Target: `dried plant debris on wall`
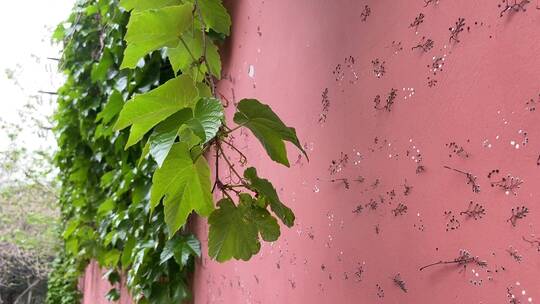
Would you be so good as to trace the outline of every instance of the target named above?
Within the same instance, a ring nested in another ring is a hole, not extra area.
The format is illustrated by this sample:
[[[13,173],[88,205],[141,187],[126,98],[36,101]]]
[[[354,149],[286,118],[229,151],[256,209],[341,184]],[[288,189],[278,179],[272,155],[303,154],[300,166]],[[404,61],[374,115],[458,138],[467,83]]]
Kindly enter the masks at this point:
[[[459,229],[461,225],[460,221],[458,220],[452,212],[453,211],[445,211],[444,213],[444,217],[448,219],[448,221],[446,225],[446,232],[451,231]]]
[[[462,171],[463,170],[456,169],[448,166],[444,166],[444,168],[451,170],[452,170],[461,174],[465,175],[466,179],[468,185],[471,185],[473,193],[479,193],[480,191],[480,187],[477,183],[477,176],[476,176],[471,173]]]
[[[386,62],[384,61],[382,61],[378,58],[375,59],[371,61],[373,67],[373,71],[376,77],[379,78],[380,78],[386,74],[386,68],[385,66]]]
[[[465,28],[466,23],[464,18],[461,17],[456,21],[454,26],[449,28],[450,34],[449,42],[455,41],[454,42],[458,43],[460,42],[459,38],[460,34]]]
[[[513,227],[515,227],[516,226],[518,221],[525,218],[529,213],[529,209],[527,207],[523,206],[517,206],[519,207],[512,208],[511,212],[512,214],[510,218],[506,221],[510,222]]]
[[[378,293],[376,293],[379,298],[384,298],[384,291],[382,287],[378,284],[376,284],[377,292]]]
[[[341,151],[340,156],[337,160],[332,160],[328,170],[331,176],[342,171],[344,167],[348,164],[349,158],[348,154],[342,152]]]
[[[409,28],[412,28],[416,31],[414,32],[418,32],[418,29],[420,25],[424,22],[425,15],[422,13],[420,13],[409,26]]]
[[[330,101],[328,95],[329,91],[328,88],[325,88],[321,95],[321,102],[322,108],[320,116],[319,114],[319,118],[318,122],[321,124],[325,123],[327,119],[328,114],[330,107]]]
[[[401,289],[403,292],[407,293],[407,289],[405,281],[401,278],[401,274],[399,273],[397,273],[392,279],[394,285]]]
[[[407,213],[408,207],[402,203],[399,203],[397,207],[396,208],[392,210],[392,212],[396,217],[402,215],[406,214]]]
[[[440,0],[424,0],[425,4],[424,7],[426,7],[430,5],[434,5],[439,4]]]
[[[463,158],[469,158],[470,156],[470,154],[465,150],[463,146],[460,145],[455,142],[449,142],[451,143],[447,143],[446,146],[450,151],[451,152],[449,155],[450,159],[453,155],[456,155]]]
[[[424,36],[422,38],[419,43],[411,48],[412,50],[419,49],[423,52],[426,53],[430,51],[434,46],[435,42],[433,40]]]
[[[445,261],[443,260],[424,266],[419,269],[421,271],[425,269],[433,266],[442,265],[455,264],[461,268],[460,272],[464,271],[468,265],[475,265],[481,267],[487,267],[487,262],[481,259],[477,256],[473,256],[469,251],[461,249],[459,253],[458,257],[454,258],[455,259]]]
[[[509,173],[507,176],[503,177],[499,180],[498,180],[491,182],[491,187],[496,187],[500,188],[508,195],[510,194],[517,195],[517,191],[521,186],[524,182],[524,181],[517,177],[511,176]],[[488,176],[490,178],[494,176],[492,175],[491,175],[494,171],[499,172],[498,168],[497,170],[492,171]]]
[[[539,253],[540,251],[540,238],[538,238],[533,235],[529,237],[522,236],[523,241],[524,241],[528,243],[532,246],[536,247],[536,249]]]
[[[528,102],[527,100],[525,109],[530,112],[534,112],[536,110],[536,106],[539,101],[540,103],[540,93],[537,98],[538,99],[531,98]]]
[[[486,214],[485,209],[481,204],[475,203],[472,201],[470,201],[467,210],[460,212],[460,215],[466,215],[468,219],[469,218],[474,218],[472,219],[477,220],[481,218]]]
[[[523,260],[523,256],[519,254],[517,249],[516,249],[511,246],[507,249],[507,251],[508,253],[513,260],[517,262],[521,262]]]
[[[502,17],[507,13],[516,12],[514,13],[521,12],[525,12],[526,10],[526,6],[532,1],[528,0],[502,0],[502,3],[497,6],[502,9],[500,13],[500,17]]]
[[[371,14],[371,8],[367,5],[365,5],[363,10],[360,16],[361,17],[360,20],[364,23]]]
[[[398,90],[394,88],[392,88],[388,94],[385,100],[385,104],[383,106],[382,104],[380,95],[377,95],[374,99],[374,108],[378,110],[383,110],[388,112],[392,112],[391,111],[396,99]]]

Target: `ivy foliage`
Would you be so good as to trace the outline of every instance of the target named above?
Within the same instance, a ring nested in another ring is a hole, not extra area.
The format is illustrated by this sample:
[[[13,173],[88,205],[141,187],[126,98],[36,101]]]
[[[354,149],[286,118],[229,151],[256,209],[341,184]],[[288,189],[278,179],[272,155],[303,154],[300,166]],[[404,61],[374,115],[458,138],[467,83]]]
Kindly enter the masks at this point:
[[[122,274],[135,301],[139,303],[179,303],[190,298],[189,277],[194,267],[194,260],[201,256],[201,244],[188,230],[189,217],[194,214],[209,218],[209,256],[221,262],[234,258],[248,260],[261,249],[260,241],[276,241],[280,234],[278,219],[289,228],[294,224],[294,214],[279,198],[271,182],[258,176],[255,168],[246,168],[241,176],[237,166],[225,152],[224,146],[245,160],[244,156],[231,140],[231,133],[246,127],[259,140],[271,159],[285,166],[289,166],[285,144],[286,140],[295,145],[305,154],[293,128],[286,126],[270,107],[254,99],[243,99],[236,106],[233,122],[237,125],[230,128],[225,118],[225,108],[215,92],[215,82],[221,78],[221,61],[217,46],[230,34],[231,19],[220,0],[79,0],[68,20],[59,26],[53,37],[65,45],[61,63],[67,78],[65,85],[59,90],[56,131],[59,147],[55,161],[60,170],[61,191],[60,202],[64,225],[65,257],[61,260],[71,273],[80,274],[90,260],[95,260],[108,270],[106,276],[111,283],[118,283]],[[208,159],[215,151],[215,167],[226,166],[233,176],[226,182],[211,174]],[[55,283],[48,294],[57,295],[69,291],[70,281],[63,285]],[[52,282],[59,282],[67,270],[58,268],[52,275]],[[119,298],[119,291],[113,288],[107,296],[111,301]],[[58,297],[51,296],[48,303],[53,303]],[[220,196],[221,200],[215,204],[214,197]]]

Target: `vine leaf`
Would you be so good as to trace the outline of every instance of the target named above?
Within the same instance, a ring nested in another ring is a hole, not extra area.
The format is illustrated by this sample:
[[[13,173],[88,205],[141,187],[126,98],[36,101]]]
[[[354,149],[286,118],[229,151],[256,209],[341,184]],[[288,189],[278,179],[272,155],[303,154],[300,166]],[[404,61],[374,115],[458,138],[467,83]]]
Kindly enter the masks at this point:
[[[136,143],[153,127],[163,120],[180,110],[186,107],[193,107],[194,103],[198,96],[198,92],[191,78],[185,74],[168,81],[159,87],[146,93],[135,96],[125,104],[121,112],[114,128],[116,130],[120,130],[132,125],[129,138],[125,148],[127,148]]]
[[[121,0],[119,5],[129,11],[133,10],[136,11],[141,11],[151,9],[159,9],[159,8],[181,4],[181,0],[154,0],[150,1],[146,0]]]
[[[140,60],[147,54],[163,47],[177,47],[179,38],[184,31],[189,28],[193,20],[192,11],[194,6],[190,4],[184,4],[182,5],[165,7],[158,9],[140,11],[136,11],[132,13],[127,26],[127,31],[124,38],[127,43],[127,47],[124,53],[124,58],[120,68],[135,68]]]
[[[266,179],[258,177],[256,169],[251,167],[244,170],[244,176],[248,181],[250,185],[250,188],[258,194],[260,198],[264,200],[265,204],[269,204],[271,209],[281,220],[286,226],[291,227],[294,225],[295,216],[291,209],[286,206],[281,202],[275,189],[271,183]]]
[[[149,144],[149,152],[160,168],[163,163],[174,143],[178,134],[180,126],[181,125],[189,120],[192,116],[192,112],[190,108],[185,108],[172,115],[157,125],[148,140]]]
[[[224,110],[222,105],[220,101],[214,98],[203,98],[198,101],[195,107],[193,116],[195,120],[197,120],[203,128],[205,137],[201,139],[203,139],[205,143],[215,137],[221,124],[224,117]]]
[[[201,1],[198,1],[203,19],[207,26],[215,31],[226,35],[230,35],[231,20],[230,16],[220,0],[205,0]]]
[[[198,32],[193,32],[189,30],[182,35],[182,38],[189,49],[187,49],[182,42],[179,42],[177,46],[172,48],[167,48],[167,54],[170,61],[172,67],[175,73],[181,70],[184,72],[200,59],[203,54],[203,46],[202,35],[198,35]]]
[[[284,141],[288,141],[292,143],[307,157],[306,153],[300,144],[294,128],[287,127],[271,109],[268,105],[263,104],[254,99],[242,99],[239,103],[233,119],[235,123],[242,125],[250,129],[259,140],[267,152],[271,159],[288,167],[290,167],[285,146]]]
[[[259,232],[265,241],[274,241],[280,236],[279,226],[274,218],[270,215],[266,209],[256,206],[250,195],[241,193],[239,205],[235,206],[231,199],[225,198],[218,202],[219,209],[215,210],[209,217],[209,222],[210,226],[208,243],[210,256],[220,262],[226,261],[232,258],[245,260],[249,260],[253,255],[259,252],[260,248]]]
[[[103,124],[108,124],[121,110],[124,103],[122,96],[119,92],[115,90],[110,96],[107,103],[103,109],[96,117],[96,122],[102,121]]]
[[[163,198],[165,220],[171,237],[184,225],[189,214],[194,210],[201,216],[208,216],[214,208],[211,192],[211,187],[210,174],[208,164],[204,157],[199,157],[194,163],[191,157],[190,150],[186,143],[180,142],[174,144],[165,160],[160,168],[156,169],[152,179],[151,200],[151,209],[155,208]]]
[[[106,77],[109,70],[114,64],[114,60],[111,53],[107,48],[103,53],[101,60],[97,64],[93,65],[91,72],[91,79],[93,83],[94,83],[105,80]]]
[[[174,257],[175,261],[180,267],[182,269],[187,265],[190,257],[194,255],[200,258],[201,254],[201,247],[200,243],[197,238],[193,235],[187,235],[179,236],[177,235],[167,241],[160,255],[160,264],[167,262],[170,258]]]

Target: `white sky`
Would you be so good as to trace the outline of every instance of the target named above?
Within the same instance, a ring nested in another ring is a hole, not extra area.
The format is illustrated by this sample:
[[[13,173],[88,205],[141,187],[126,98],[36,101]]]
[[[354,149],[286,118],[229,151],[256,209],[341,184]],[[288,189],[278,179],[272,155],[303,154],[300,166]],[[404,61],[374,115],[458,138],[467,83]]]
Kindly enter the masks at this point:
[[[0,0],[1,5],[0,12],[0,35],[2,43],[0,49],[0,118],[12,122],[20,122],[18,112],[29,99],[29,95],[37,95],[39,90],[50,91],[55,91],[63,79],[56,69],[56,62],[46,59],[48,57],[59,58],[59,46],[52,46],[50,37],[57,24],[67,19],[75,0]],[[32,134],[32,130],[25,129],[22,144],[31,147],[38,141]],[[19,83],[19,85],[8,79],[5,72],[6,69],[15,70],[15,77]],[[5,134],[0,134],[0,147],[6,143]],[[51,106],[44,106],[43,112],[52,111]],[[49,101],[49,96],[45,95],[44,101]]]

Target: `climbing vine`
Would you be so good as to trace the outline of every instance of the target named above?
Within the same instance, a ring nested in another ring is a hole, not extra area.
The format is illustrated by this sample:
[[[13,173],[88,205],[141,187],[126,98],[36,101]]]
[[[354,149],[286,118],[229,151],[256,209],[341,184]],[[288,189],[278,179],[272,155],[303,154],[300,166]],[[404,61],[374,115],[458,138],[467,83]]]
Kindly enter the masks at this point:
[[[285,142],[293,143],[308,158],[297,137],[295,129],[287,126],[269,106],[254,99],[244,99],[235,104],[233,124],[226,121],[225,110],[230,104],[220,100],[216,85],[221,76],[221,62],[218,47],[230,33],[231,20],[220,0],[79,0],[68,20],[55,31],[54,38],[65,45],[61,65],[67,76],[66,84],[59,90],[56,131],[59,148],[56,159],[62,185],[60,202],[64,225],[65,254],[50,278],[54,283],[49,291],[48,303],[76,303],[76,280],[90,261],[95,260],[109,271],[105,274],[111,283],[118,284],[122,274],[134,300],[139,303],[177,303],[190,298],[189,279],[194,267],[194,259],[201,256],[201,246],[196,237],[189,232],[188,219],[195,214],[208,218],[210,228],[208,239],[209,256],[221,262],[234,258],[248,260],[260,250],[261,241],[276,241],[281,233],[278,219],[289,228],[294,224],[294,212],[282,203],[270,181],[259,176],[256,168],[248,167],[241,171],[226,150],[238,154],[243,164],[248,160],[230,138],[241,128],[248,129],[260,142],[270,158],[280,164],[289,166]],[[111,300],[119,300],[119,291],[114,287],[106,296]],[[232,175],[226,179],[219,176],[220,167],[226,167]],[[209,160],[215,169],[212,177]]]

